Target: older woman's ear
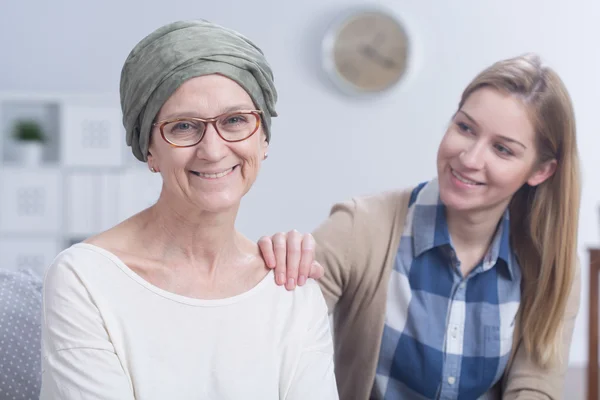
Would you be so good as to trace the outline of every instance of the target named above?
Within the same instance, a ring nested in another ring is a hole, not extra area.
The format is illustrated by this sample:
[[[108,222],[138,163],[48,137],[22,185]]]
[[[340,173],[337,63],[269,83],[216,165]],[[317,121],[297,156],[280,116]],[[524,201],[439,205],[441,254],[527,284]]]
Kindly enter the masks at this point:
[[[153,159],[153,155],[152,155],[151,151],[148,151],[147,158],[147,163],[148,167],[151,172],[156,173],[160,171],[157,169],[159,168],[155,167],[155,163]]]
[[[262,149],[264,153],[263,156],[263,160],[266,160],[268,156],[269,145],[269,141],[267,136],[266,133],[263,132],[262,137]]]

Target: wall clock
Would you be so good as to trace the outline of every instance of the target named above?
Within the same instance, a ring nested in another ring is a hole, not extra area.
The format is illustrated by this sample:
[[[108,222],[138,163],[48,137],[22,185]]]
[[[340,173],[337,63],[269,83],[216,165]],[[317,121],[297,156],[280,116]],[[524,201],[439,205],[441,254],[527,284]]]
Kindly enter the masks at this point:
[[[407,69],[410,49],[408,36],[402,23],[389,11],[378,8],[352,10],[344,14],[336,20],[328,30],[323,41],[323,65],[327,74],[336,85],[346,93],[351,94],[372,94],[388,90],[397,84],[405,74]]]

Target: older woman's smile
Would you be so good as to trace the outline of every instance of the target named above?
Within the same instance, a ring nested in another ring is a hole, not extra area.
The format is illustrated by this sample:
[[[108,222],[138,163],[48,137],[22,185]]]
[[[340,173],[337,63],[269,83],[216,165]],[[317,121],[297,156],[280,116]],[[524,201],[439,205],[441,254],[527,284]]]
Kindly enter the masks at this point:
[[[203,172],[197,171],[189,171],[193,174],[202,178],[209,179],[216,179],[224,177],[232,173],[238,165],[237,165],[224,170],[217,171],[211,172],[213,171],[201,171]]]

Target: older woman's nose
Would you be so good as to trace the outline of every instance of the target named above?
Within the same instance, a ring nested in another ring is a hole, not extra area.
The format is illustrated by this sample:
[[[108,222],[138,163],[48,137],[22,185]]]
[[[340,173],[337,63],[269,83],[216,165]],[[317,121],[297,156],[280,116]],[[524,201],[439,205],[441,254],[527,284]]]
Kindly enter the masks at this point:
[[[201,158],[213,161],[217,161],[224,157],[228,150],[227,142],[220,137],[213,124],[208,124],[201,141],[197,145],[197,155]]]

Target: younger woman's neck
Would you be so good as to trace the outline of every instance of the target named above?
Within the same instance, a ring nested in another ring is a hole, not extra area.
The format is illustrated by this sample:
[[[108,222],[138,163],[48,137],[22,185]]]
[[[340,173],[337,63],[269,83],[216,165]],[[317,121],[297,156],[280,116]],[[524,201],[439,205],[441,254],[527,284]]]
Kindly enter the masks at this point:
[[[458,252],[475,252],[484,254],[491,242],[497,229],[498,224],[504,213],[505,207],[499,207],[491,210],[486,210],[463,212],[446,208],[446,216],[449,233],[454,246]]]

